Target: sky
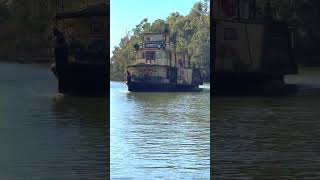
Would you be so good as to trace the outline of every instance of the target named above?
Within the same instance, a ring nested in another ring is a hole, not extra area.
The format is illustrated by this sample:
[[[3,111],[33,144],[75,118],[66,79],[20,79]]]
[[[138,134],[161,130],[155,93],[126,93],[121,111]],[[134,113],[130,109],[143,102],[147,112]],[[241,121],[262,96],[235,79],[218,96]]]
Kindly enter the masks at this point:
[[[126,31],[130,31],[145,18],[148,18],[148,22],[152,22],[158,19],[165,19],[173,12],[178,12],[182,15],[187,15],[190,11],[194,4],[200,0],[110,0],[110,57],[114,47],[119,44],[121,39],[126,35]]]

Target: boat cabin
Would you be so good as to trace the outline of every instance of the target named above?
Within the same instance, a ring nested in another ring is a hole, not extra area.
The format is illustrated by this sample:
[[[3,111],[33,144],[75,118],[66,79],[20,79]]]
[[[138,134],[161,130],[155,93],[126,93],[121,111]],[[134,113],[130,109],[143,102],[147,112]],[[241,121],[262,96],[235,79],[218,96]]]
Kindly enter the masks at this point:
[[[297,73],[297,69],[292,54],[294,46],[294,32],[286,23],[275,21],[272,17],[271,10],[272,6],[269,2],[261,0],[216,0],[213,5],[215,14],[214,13],[216,40],[215,67],[216,73],[222,72],[232,74],[230,73],[245,74],[253,73],[260,74],[276,74],[280,76],[287,74],[293,74]]]
[[[176,52],[174,45],[170,42],[168,33],[145,33],[143,37],[143,45],[135,45],[136,53],[137,55],[136,60],[136,64],[128,67],[128,76],[132,77],[131,80],[152,82],[169,83],[187,84],[191,84],[197,80],[202,82],[201,77],[200,70],[195,70],[191,64],[190,55],[186,52]],[[200,77],[198,78],[192,76],[194,76]]]
[[[69,62],[96,63],[106,63],[107,58],[109,55],[109,25],[108,21],[109,17],[109,4],[105,3],[96,3],[98,4],[89,5],[85,8],[77,11],[57,13],[55,18],[57,27],[64,35],[67,41],[69,49]]]
[[[217,0],[214,5],[214,10],[216,19],[217,18],[229,19],[248,20],[257,20],[255,21],[263,20],[265,17],[270,15],[270,9],[271,4],[268,2],[264,0]]]
[[[190,55],[186,52],[175,52],[174,46],[170,43],[169,39],[169,35],[166,33],[145,33],[143,39],[144,37],[144,40],[143,45],[137,46],[136,51],[137,49],[137,64],[143,64],[158,65],[174,67],[179,67],[190,68],[191,66]]]

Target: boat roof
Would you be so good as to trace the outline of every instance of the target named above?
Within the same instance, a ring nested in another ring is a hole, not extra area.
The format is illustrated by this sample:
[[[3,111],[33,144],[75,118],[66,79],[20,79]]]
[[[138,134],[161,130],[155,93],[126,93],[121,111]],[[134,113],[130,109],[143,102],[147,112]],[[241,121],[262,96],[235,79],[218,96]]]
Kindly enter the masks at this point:
[[[166,65],[151,64],[140,63],[138,64],[132,65],[127,67],[127,68],[132,67],[171,67]]]
[[[162,34],[162,35],[166,33],[162,32],[146,32],[144,33],[143,34],[143,35],[147,35],[158,34]]]
[[[102,16],[109,16],[109,4],[105,3],[99,3],[92,5],[88,5],[87,7],[80,10],[70,12],[58,13],[56,14],[55,19],[60,19],[77,18],[87,17]]]
[[[142,34],[165,34],[162,32],[145,32]]]
[[[163,31],[159,32],[146,32],[142,33],[145,35],[152,34],[162,34],[163,35],[168,33],[171,31],[167,28],[166,27]]]
[[[139,51],[163,51],[167,52],[171,50],[166,49],[152,48],[143,48],[138,50]]]

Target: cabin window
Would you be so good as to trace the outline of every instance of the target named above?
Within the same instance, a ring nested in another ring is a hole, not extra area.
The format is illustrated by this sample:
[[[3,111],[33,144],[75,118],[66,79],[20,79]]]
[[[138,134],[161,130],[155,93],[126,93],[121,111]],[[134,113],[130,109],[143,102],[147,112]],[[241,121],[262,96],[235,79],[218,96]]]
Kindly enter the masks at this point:
[[[102,23],[92,23],[91,26],[91,33],[94,34],[100,34],[105,32],[104,28]]]
[[[180,67],[183,67],[183,63],[182,59],[178,59],[178,64],[179,62]]]
[[[224,31],[224,40],[236,40],[238,39],[238,35],[236,29],[232,28],[225,28]]]
[[[221,3],[221,15],[225,17],[233,17],[237,16],[237,9],[238,5],[236,0],[222,0]]]
[[[155,60],[155,52],[153,51],[146,51],[146,60]]]
[[[156,58],[159,59],[164,59],[165,57],[165,53],[160,51],[157,51],[156,54]]]

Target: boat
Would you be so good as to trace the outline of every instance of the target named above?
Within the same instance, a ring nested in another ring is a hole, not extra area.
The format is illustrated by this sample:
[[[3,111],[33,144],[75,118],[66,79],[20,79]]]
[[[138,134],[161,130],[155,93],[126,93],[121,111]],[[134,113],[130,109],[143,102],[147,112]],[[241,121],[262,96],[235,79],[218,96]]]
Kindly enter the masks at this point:
[[[76,11],[57,13],[54,19],[56,23],[56,27],[52,30],[55,37],[54,53],[55,57],[51,68],[58,80],[58,90],[60,93],[72,95],[97,96],[106,96],[108,91],[108,65],[107,61],[109,54],[109,3],[97,3],[88,5],[84,8]]]
[[[272,14],[272,5],[270,1],[260,0],[216,0],[212,3],[214,8],[213,27],[214,41],[212,57],[214,62],[213,85],[213,91],[217,93],[237,93],[243,90],[245,92],[261,90],[265,91],[267,89],[273,91],[277,91],[285,86],[284,76],[298,73],[298,68],[294,58],[295,46],[296,28],[286,23],[275,19]]]
[[[199,85],[203,84],[201,73],[201,70],[194,65],[196,64],[191,64],[191,56],[186,52],[176,52],[175,43],[170,42],[169,31],[167,28],[164,32],[156,33],[143,33],[143,43],[134,45],[136,53],[136,63],[127,67],[127,81],[126,83],[129,91],[136,92],[186,92],[201,91]]]

